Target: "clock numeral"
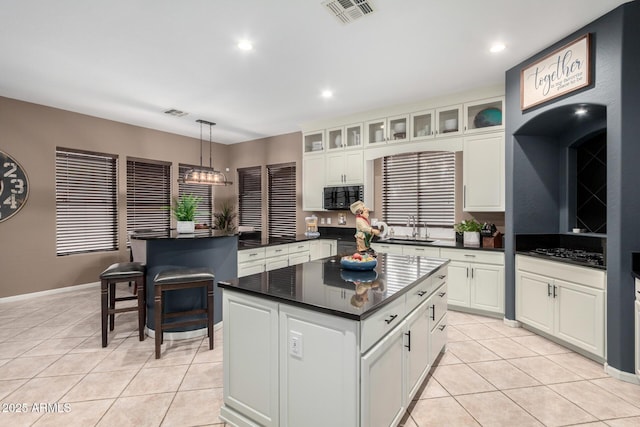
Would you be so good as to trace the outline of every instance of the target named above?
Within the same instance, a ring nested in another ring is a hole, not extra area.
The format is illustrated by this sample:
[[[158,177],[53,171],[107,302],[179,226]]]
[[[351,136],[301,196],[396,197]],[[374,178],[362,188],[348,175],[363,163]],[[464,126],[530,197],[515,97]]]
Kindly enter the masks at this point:
[[[18,176],[14,173],[17,171],[17,167],[16,163],[12,162],[5,162],[3,166],[6,168],[7,167],[11,168],[4,173],[4,177],[18,178],[16,177]]]
[[[13,193],[8,196],[3,202],[4,205],[9,205],[10,209],[15,209],[17,208],[17,204],[15,196]]]
[[[11,179],[11,183],[16,185],[15,186],[15,187],[10,190],[14,194],[22,194],[24,191],[24,182],[22,179],[16,178],[15,179]]]

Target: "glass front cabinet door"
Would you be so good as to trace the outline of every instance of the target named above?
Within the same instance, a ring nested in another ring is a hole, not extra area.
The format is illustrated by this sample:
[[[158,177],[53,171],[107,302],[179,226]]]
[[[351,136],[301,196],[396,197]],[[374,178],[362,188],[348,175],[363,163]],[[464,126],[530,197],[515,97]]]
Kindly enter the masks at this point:
[[[411,126],[410,133],[410,138],[413,140],[420,140],[433,138],[435,129],[434,128],[434,124],[435,110],[428,110],[411,114],[410,122]]]
[[[461,105],[457,105],[436,109],[436,136],[450,136],[462,133],[461,113],[462,107]]]
[[[362,123],[358,123],[341,127],[327,129],[327,151],[341,150],[345,149],[362,148],[363,142],[362,132],[363,128]]]
[[[409,115],[403,115],[401,116],[391,117],[387,119],[388,124],[387,131],[387,142],[402,142],[408,140],[409,132]]]
[[[324,150],[324,131],[316,131],[312,132],[308,132],[303,134],[303,154],[322,153]]]
[[[504,121],[503,117],[504,105],[504,97],[498,97],[464,104],[464,119],[465,133],[474,133],[504,129]]]
[[[385,144],[386,140],[386,130],[387,126],[386,119],[377,119],[365,123],[365,139],[366,145],[371,146],[376,146]]]

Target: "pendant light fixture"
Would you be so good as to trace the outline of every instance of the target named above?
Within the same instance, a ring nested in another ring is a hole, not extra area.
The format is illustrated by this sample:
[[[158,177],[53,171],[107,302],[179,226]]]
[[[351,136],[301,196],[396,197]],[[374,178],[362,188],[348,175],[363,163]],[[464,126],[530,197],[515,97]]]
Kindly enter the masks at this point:
[[[222,186],[230,185],[233,183],[226,180],[226,176],[221,172],[216,170],[212,167],[212,127],[215,123],[199,119],[195,121],[200,123],[200,167],[187,170],[183,178],[183,182],[187,184],[200,184]],[[209,167],[203,166],[202,161],[203,131],[203,125],[209,125]]]

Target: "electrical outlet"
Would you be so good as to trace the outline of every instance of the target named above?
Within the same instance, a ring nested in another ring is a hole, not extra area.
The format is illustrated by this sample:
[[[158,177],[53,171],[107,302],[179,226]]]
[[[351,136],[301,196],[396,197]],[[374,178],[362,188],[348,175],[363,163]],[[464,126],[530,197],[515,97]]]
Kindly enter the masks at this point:
[[[289,351],[292,356],[302,359],[303,357],[303,337],[301,333],[293,331],[290,331],[289,336]]]
[[[321,218],[321,225],[324,225],[325,223],[325,218]]]
[[[326,222],[329,226],[331,223],[331,219],[330,217],[326,219]]]

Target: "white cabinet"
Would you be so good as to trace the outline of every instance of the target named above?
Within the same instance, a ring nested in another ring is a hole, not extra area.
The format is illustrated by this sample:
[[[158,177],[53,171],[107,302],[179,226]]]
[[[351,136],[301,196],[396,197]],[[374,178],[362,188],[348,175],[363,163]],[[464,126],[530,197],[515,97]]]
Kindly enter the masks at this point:
[[[288,245],[288,265],[294,265],[299,264],[310,261],[310,242],[301,242],[299,243],[293,243]]]
[[[279,401],[273,397],[279,393],[279,363],[277,357],[256,357],[256,352],[259,348],[261,355],[278,355],[278,304],[267,300],[254,298],[225,291],[223,295],[223,331],[225,340],[223,352],[224,362],[224,401],[226,406],[244,414],[264,426],[279,427]],[[228,421],[238,425],[242,424],[233,411],[223,407],[220,414]]]
[[[405,255],[412,255],[432,257],[440,257],[440,249],[437,247],[424,246],[402,245],[402,253]]]
[[[475,250],[458,250],[441,248],[440,257],[452,259],[449,265],[449,306],[459,308],[467,308],[500,314],[504,314],[504,254],[500,252],[494,252]]]
[[[401,325],[395,329],[366,354],[361,358],[361,426],[382,427],[394,426],[398,424],[407,408],[404,390],[404,356],[405,330]]]
[[[409,131],[410,114],[406,114],[402,115],[394,116],[391,117],[372,120],[365,123],[365,146],[377,146],[382,145],[388,142],[401,142],[408,141],[410,136]]]
[[[430,305],[425,301],[406,318],[406,330],[405,334],[406,340],[406,392],[409,402],[413,399],[429,371],[432,361],[429,357],[430,317]]]
[[[324,130],[316,130],[318,131],[305,132],[303,135],[303,154],[312,153],[319,153],[323,152],[325,148],[325,144],[324,140],[325,134]]]
[[[505,211],[505,174],[504,133],[498,133],[480,136],[465,137],[463,144],[463,210],[475,212],[488,211]]]
[[[238,251],[238,265],[237,269],[238,273],[238,277],[242,277],[253,274],[260,273],[265,271],[265,248],[261,248],[247,249]]]
[[[385,243],[375,242],[370,245],[377,252],[393,254],[403,254],[403,245]]]
[[[431,109],[431,110],[420,111],[411,114],[410,119],[410,137],[412,141],[430,139],[435,136],[435,110]]]
[[[340,151],[327,154],[325,158],[326,184],[331,185],[360,184],[364,183],[364,159],[362,150],[353,150],[349,151]]]
[[[363,144],[363,127],[362,123],[358,123],[345,126],[336,127],[336,128],[327,129],[327,151],[331,151],[358,148],[362,148]]]
[[[323,210],[323,191],[325,184],[325,155],[310,155],[303,157],[303,171],[302,169],[303,183],[302,195],[303,203],[303,210],[308,211],[314,211]]]
[[[435,127],[436,125],[435,134],[441,136],[452,136],[461,134],[463,129],[462,116],[462,105],[453,105],[446,107],[438,108],[435,110],[436,118]]]
[[[551,335],[601,358],[605,355],[605,277],[605,271],[524,256],[516,255],[516,319],[541,331]]]
[[[327,257],[333,256],[337,254],[337,242],[334,240],[321,239],[319,240],[314,240],[309,242],[310,260],[314,260]]]
[[[496,97],[492,98],[468,103],[464,103],[464,130],[465,134],[469,134],[489,131],[504,130],[504,120],[503,116],[504,108],[504,97]]]

